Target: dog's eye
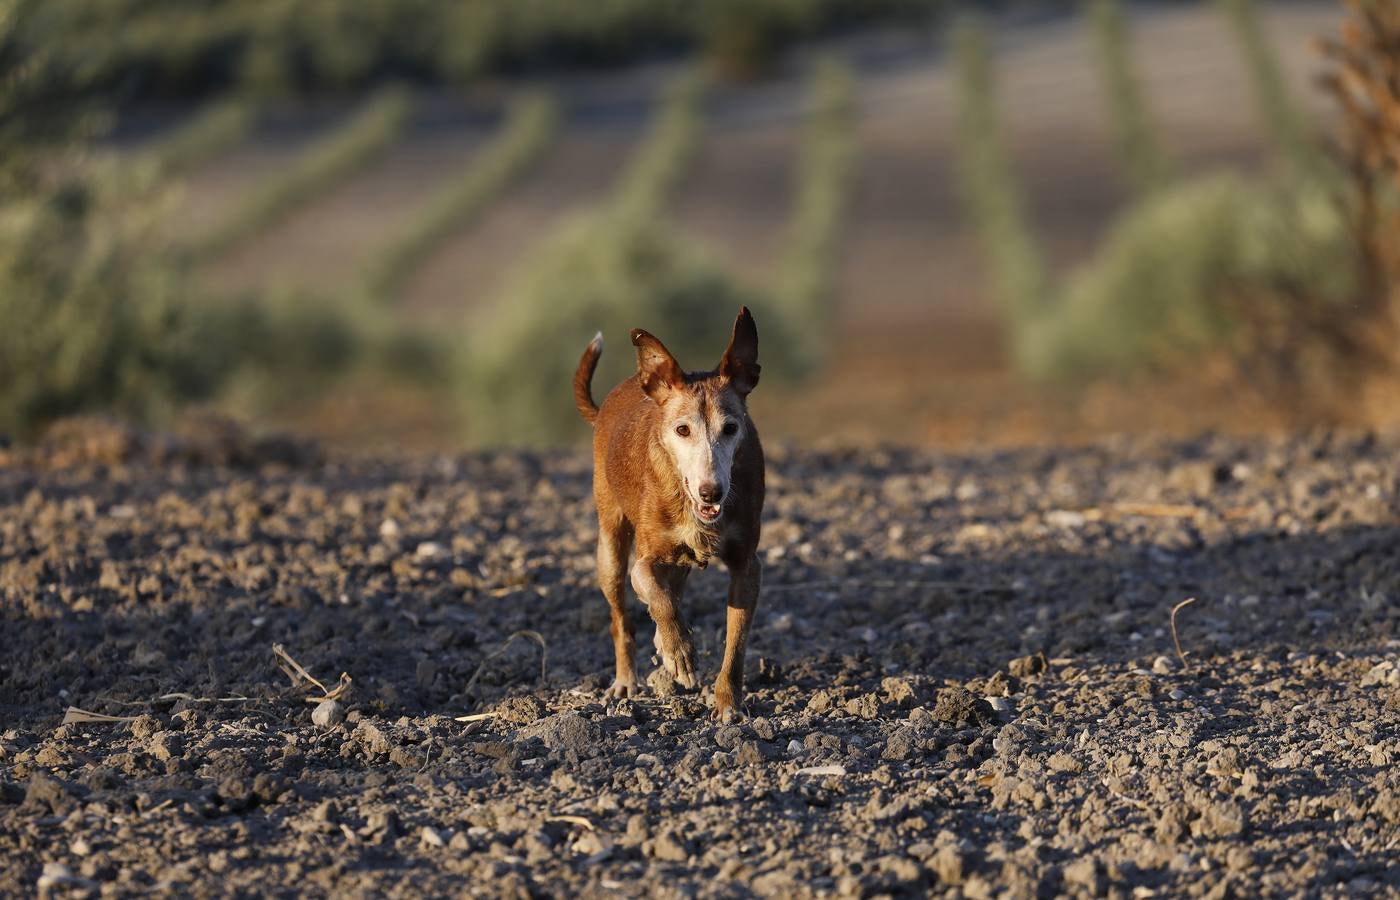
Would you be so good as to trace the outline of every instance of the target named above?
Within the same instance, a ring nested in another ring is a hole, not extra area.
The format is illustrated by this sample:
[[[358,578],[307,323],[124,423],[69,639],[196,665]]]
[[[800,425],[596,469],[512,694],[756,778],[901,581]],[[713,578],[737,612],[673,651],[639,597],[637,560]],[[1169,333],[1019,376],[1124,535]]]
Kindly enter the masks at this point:
[[[681,424],[676,426],[675,430],[676,434],[683,438],[690,436],[691,431],[688,425],[684,424]]]
[[[738,429],[737,423],[731,421],[724,424],[722,428],[722,433],[726,436],[732,436],[736,434]]]

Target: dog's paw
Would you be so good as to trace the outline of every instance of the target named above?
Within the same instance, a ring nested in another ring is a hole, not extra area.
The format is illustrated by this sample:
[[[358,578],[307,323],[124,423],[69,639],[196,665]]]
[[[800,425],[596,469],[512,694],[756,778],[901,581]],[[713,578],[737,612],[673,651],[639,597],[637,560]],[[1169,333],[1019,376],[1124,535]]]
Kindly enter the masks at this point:
[[[742,708],[732,704],[722,705],[717,705],[713,715],[714,720],[722,725],[729,725],[742,723],[750,717]]]
[[[605,691],[605,696],[610,699],[622,699],[635,698],[640,694],[635,676],[628,679],[616,678],[611,686]]]
[[[695,673],[694,650],[688,645],[683,645],[672,650],[662,652],[662,662],[667,672],[676,683],[681,687],[688,690],[693,690],[698,687],[699,682]]]

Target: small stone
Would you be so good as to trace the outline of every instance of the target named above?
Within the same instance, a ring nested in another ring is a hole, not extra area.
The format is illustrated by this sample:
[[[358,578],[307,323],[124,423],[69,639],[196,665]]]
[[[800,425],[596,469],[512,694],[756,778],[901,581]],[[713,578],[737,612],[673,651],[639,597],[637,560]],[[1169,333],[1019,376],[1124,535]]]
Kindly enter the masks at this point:
[[[1174,689],[1167,694],[1171,700],[1178,701],[1183,700],[1187,696],[1185,692],[1179,689]]]
[[[429,691],[440,669],[438,664],[432,660],[425,659],[419,661],[416,666],[415,675],[416,685],[420,691]]]
[[[439,832],[430,826],[424,825],[420,831],[420,842],[424,847],[437,848],[442,848],[446,846],[446,842]]]
[[[904,760],[915,750],[916,736],[911,728],[905,727],[899,727],[888,738],[881,758],[888,760]]]
[[[727,750],[733,750],[742,742],[744,734],[743,729],[737,726],[722,726],[716,730],[714,738],[716,745]]]
[[[313,724],[321,728],[330,728],[345,720],[346,714],[344,707],[337,701],[332,698],[321,702],[314,709],[311,716]]]
[[[886,701],[898,706],[909,707],[918,702],[918,697],[913,685],[908,679],[894,676],[886,676],[881,683],[881,691]]]
[[[845,711],[851,715],[867,720],[877,719],[879,715],[879,697],[873,693],[859,695],[845,703]]]
[[[1170,674],[1175,671],[1176,665],[1169,657],[1163,655],[1155,658],[1151,668],[1154,673],[1162,675]]]
[[[1045,656],[1041,653],[1033,656],[1028,656],[1012,659],[1008,665],[1009,674],[1018,678],[1025,678],[1042,673],[1047,668]]]
[[[738,762],[745,765],[755,765],[777,757],[776,749],[767,742],[750,740],[742,743],[738,749],[736,756]]]
[[[898,856],[892,855],[881,858],[878,862],[878,866],[881,872],[885,873],[895,884],[908,887],[918,884],[923,878],[923,868],[919,863],[907,856]]]
[[[1206,807],[1200,819],[1196,822],[1195,826],[1199,833],[1206,837],[1228,837],[1242,833],[1246,826],[1246,818],[1242,809],[1234,803],[1222,801],[1213,803]]]
[[[495,716],[498,721],[519,725],[526,725],[534,723],[545,716],[547,712],[547,707],[540,699],[532,695],[508,697],[495,707]]]
[[[147,745],[147,752],[155,758],[161,761],[166,761],[182,756],[184,751],[184,742],[182,737],[169,731],[161,731],[151,737]]]
[[[392,810],[381,810],[370,814],[366,821],[366,825],[359,831],[362,836],[378,838],[382,840],[390,840],[397,836],[400,832],[398,815]]]
[[[1103,888],[1103,882],[1097,862],[1093,857],[1084,857],[1066,865],[1062,872],[1063,877],[1066,884],[1082,887],[1092,895],[1101,895]]]
[[[928,861],[928,864],[943,884],[948,885],[956,885],[961,884],[964,878],[964,856],[956,846],[949,844],[938,849]]]
[[[59,815],[65,814],[78,805],[79,799],[74,786],[41,772],[35,772],[31,777],[25,793],[24,806],[33,809],[46,811]]]
[[[43,897],[51,896],[54,888],[65,887],[73,887],[91,890],[96,887],[95,883],[88,879],[78,877],[69,867],[60,863],[50,862],[45,864],[36,885],[38,896]]]
[[[393,518],[387,518],[381,522],[379,529],[380,537],[387,541],[391,541],[397,539],[400,533],[400,527],[397,521]]]
[[[684,842],[672,831],[667,830],[661,834],[651,842],[651,855],[658,860],[670,862],[685,862],[689,857],[689,851]]]
[[[649,833],[649,827],[646,817],[641,814],[633,814],[628,819],[622,842],[630,847],[640,844],[646,839]]]
[[[134,738],[141,741],[147,740],[157,733],[163,730],[161,722],[153,716],[143,713],[130,723],[130,729]]]
[[[576,712],[565,712],[543,719],[521,732],[521,738],[540,738],[550,750],[571,750],[583,756],[591,756],[596,750],[601,737],[599,727]]]
[[[596,858],[611,851],[612,847],[610,840],[594,831],[584,831],[573,843],[572,848],[575,853],[592,858]]]
[[[670,674],[663,667],[658,667],[647,676],[646,683],[654,695],[661,698],[671,697],[677,695],[677,687]]]
[[[415,556],[422,560],[430,560],[442,557],[446,552],[443,546],[437,542],[427,541],[417,545],[415,552]]]
[[[938,722],[955,725],[988,723],[993,718],[991,707],[982,699],[972,694],[963,687],[954,686],[940,690],[937,695],[932,717]]]

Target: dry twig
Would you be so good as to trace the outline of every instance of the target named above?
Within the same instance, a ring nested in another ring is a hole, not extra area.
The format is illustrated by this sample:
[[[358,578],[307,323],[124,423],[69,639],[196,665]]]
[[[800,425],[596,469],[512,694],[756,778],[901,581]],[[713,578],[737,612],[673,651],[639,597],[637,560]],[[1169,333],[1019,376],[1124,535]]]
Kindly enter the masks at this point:
[[[291,680],[295,687],[308,683],[320,689],[322,696],[304,698],[307,702],[318,703],[342,698],[350,687],[352,680],[348,673],[342,672],[336,687],[329,689],[320,681],[313,676],[290,655],[281,644],[273,644],[272,649],[279,667]]]
[[[588,831],[595,831],[595,827],[591,821],[581,816],[576,815],[556,814],[547,817],[545,822],[566,822],[583,828]]]
[[[1172,608],[1170,620],[1171,630],[1175,650],[1182,664],[1184,670],[1189,670],[1189,665],[1179,640],[1176,622],[1177,614],[1180,610],[1186,606],[1196,602],[1196,598],[1192,597],[1184,600],[1177,604]]]

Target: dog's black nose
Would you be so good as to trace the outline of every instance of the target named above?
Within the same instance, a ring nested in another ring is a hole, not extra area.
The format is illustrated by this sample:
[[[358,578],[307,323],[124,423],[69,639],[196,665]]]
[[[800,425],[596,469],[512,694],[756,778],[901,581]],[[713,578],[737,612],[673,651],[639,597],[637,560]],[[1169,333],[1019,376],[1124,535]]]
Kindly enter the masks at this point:
[[[711,482],[707,482],[700,485],[698,492],[702,501],[712,504],[717,503],[721,500],[723,493],[722,489],[715,483]]]

